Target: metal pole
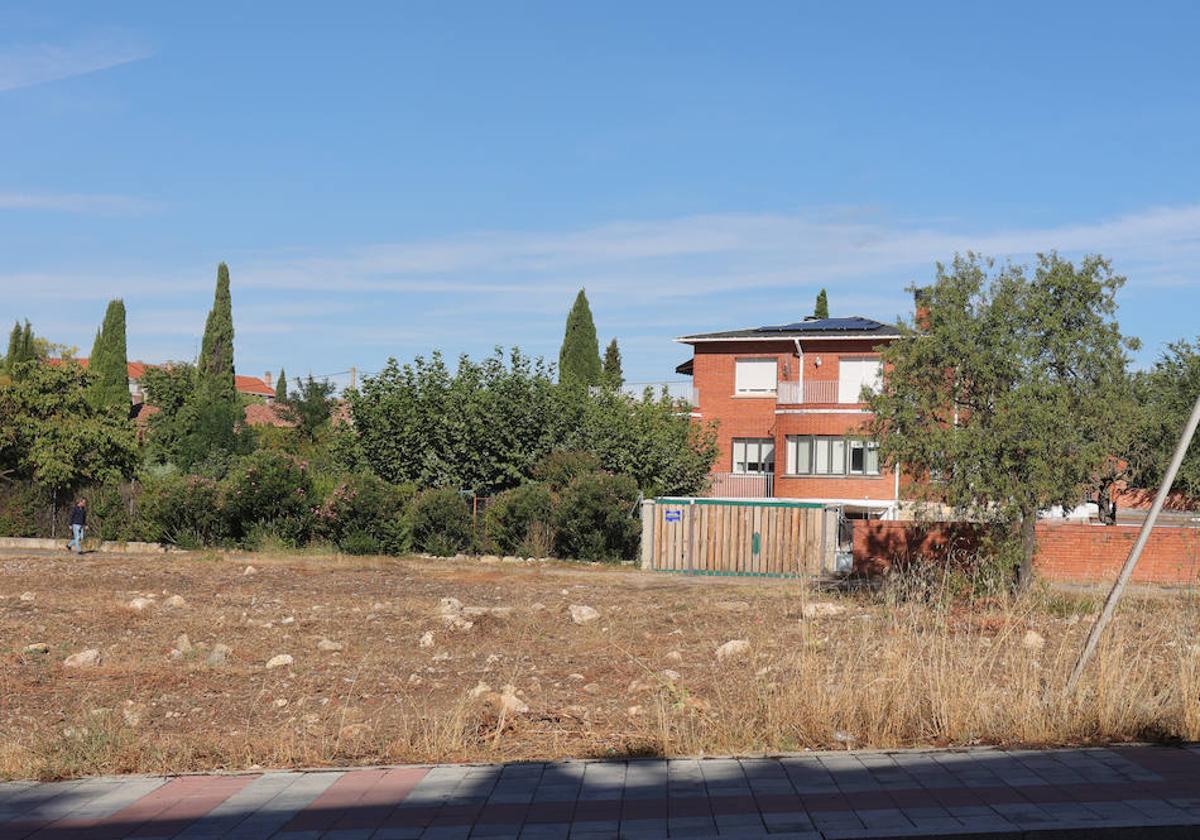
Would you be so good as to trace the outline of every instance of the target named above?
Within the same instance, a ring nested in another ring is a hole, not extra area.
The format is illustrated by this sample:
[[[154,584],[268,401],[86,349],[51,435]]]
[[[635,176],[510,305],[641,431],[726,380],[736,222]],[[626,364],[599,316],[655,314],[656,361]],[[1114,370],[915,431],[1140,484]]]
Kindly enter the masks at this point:
[[[1082,651],[1068,681],[1067,693],[1073,692],[1092,654],[1105,627],[1111,618],[1125,586],[1130,578],[1148,540],[1151,531],[1159,515],[1200,421],[1200,396],[1198,396],[1188,421],[1182,433],[1173,457],[1164,476],[1154,502],[1125,563],[1105,602],[1103,610],[1091,629]]]

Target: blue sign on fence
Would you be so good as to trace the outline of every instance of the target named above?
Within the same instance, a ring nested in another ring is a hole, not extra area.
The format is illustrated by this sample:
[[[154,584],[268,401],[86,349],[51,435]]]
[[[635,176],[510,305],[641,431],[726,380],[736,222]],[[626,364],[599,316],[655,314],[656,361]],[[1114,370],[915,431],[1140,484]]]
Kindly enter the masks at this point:
[[[666,510],[664,517],[666,522],[677,522],[681,521],[682,515],[682,510]]]

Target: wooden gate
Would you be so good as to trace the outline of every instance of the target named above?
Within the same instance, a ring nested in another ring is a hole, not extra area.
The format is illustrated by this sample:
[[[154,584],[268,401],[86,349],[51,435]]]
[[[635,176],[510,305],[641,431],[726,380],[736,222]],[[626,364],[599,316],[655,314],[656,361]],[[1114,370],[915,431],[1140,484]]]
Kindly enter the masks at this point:
[[[711,575],[788,576],[815,575],[833,571],[835,567],[837,512],[818,504],[777,499],[751,500],[689,498],[659,498],[643,502],[642,523],[641,566],[651,570]]]

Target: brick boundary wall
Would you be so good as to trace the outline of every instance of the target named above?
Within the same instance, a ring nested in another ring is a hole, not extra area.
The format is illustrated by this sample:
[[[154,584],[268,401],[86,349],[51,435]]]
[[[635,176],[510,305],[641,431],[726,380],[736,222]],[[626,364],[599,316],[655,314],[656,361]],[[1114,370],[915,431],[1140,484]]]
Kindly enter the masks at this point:
[[[1037,527],[1038,544],[1034,567],[1044,579],[1066,582],[1100,582],[1114,580],[1139,532],[1139,526],[1127,525],[1107,526],[1058,522],[1040,522]],[[895,561],[917,556],[952,557],[952,548],[968,554],[978,543],[979,529],[968,523],[922,523],[870,520],[860,520],[853,523],[854,572],[867,576],[884,573]],[[1200,528],[1159,526],[1154,529],[1133,576],[1135,582],[1174,585],[1190,585],[1200,582]]]

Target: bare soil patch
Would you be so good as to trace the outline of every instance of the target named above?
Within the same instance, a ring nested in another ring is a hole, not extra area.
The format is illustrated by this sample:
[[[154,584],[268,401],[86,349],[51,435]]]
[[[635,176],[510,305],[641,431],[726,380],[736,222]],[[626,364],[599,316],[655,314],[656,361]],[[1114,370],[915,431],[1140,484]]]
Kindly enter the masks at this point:
[[[1194,642],[1200,603],[1189,595],[1132,602],[1122,612],[1080,694],[1065,699],[1060,690],[1090,620],[1091,596],[1036,595],[1021,601],[944,609],[865,593],[848,596],[817,594],[798,582],[690,579],[623,569],[501,565],[419,559],[193,554],[164,557],[28,554],[0,557],[0,776],[52,778],[77,774],[620,755],[773,752],[803,749],[994,743],[1054,744],[1153,738],[1200,738],[1200,656]],[[833,600],[846,611],[804,620],[805,603]],[[87,650],[99,651],[99,663],[68,668],[63,660]],[[571,605],[593,607],[599,618],[573,621]]]

